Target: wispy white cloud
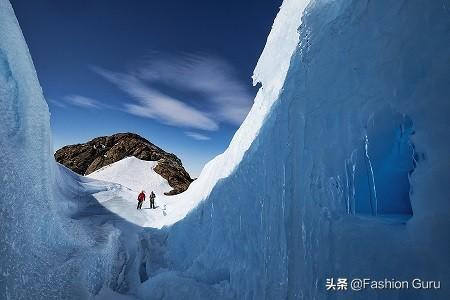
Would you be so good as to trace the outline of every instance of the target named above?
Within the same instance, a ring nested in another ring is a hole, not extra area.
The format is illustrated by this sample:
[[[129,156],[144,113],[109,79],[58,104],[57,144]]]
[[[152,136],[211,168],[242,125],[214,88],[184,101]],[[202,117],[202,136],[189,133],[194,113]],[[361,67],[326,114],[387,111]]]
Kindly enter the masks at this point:
[[[78,95],[68,95],[68,96],[63,97],[64,103],[84,108],[91,109],[98,109],[102,107],[102,103],[98,101],[84,96]]]
[[[195,132],[187,131],[189,132],[185,132],[186,135],[197,140],[206,141],[204,140],[208,140],[212,139],[210,137],[203,134],[202,134]]]
[[[252,97],[247,88],[243,83],[236,79],[235,71],[231,65],[225,61],[216,57],[208,55],[190,54],[186,54],[181,56],[150,59],[138,69],[140,76],[150,82],[162,83],[173,86],[179,89],[193,91],[202,94],[204,99],[212,105],[214,114],[220,121],[224,121],[236,125],[240,125],[250,109],[252,102]]]
[[[48,102],[58,107],[62,108],[66,108],[67,106],[67,105],[63,103],[65,102],[60,101],[56,101],[56,100],[49,98],[51,99],[47,99]]]
[[[143,81],[135,75],[113,72],[96,67],[92,69],[106,79],[113,83],[123,91],[135,99],[138,103],[125,103],[125,111],[138,116],[156,119],[166,124],[175,126],[195,128],[205,130],[217,130],[219,125],[206,114],[183,102],[162,93],[150,87]]]
[[[95,72],[115,85],[134,99],[136,102],[124,103],[124,110],[132,114],[155,119],[163,123],[176,126],[190,128],[213,131],[218,129],[220,123],[224,122],[238,126],[243,120],[251,107],[252,97],[246,86],[236,79],[235,73],[231,65],[220,59],[211,56],[186,54],[174,57],[156,57],[142,61],[133,68],[124,73],[116,72],[97,67],[91,67]],[[199,95],[199,100],[193,103],[178,97],[170,96],[161,90],[162,85],[179,91]]]

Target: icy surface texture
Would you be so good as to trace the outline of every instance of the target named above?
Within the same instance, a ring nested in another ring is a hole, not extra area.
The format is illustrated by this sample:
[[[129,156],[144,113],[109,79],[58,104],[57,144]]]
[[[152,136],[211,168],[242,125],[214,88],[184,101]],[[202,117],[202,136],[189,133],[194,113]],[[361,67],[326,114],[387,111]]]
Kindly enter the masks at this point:
[[[116,252],[116,231],[98,227],[95,235],[86,231],[86,227],[75,220],[66,218],[64,212],[76,212],[75,207],[67,207],[94,200],[86,191],[82,192],[76,177],[58,168],[54,161],[51,146],[48,108],[43,96],[28,49],[9,1],[0,0],[0,172],[0,299],[52,299],[85,298],[99,290],[111,276],[112,262]]]
[[[179,273],[180,278],[193,278],[200,284],[206,283],[229,293],[224,295],[241,299],[310,299],[331,297],[325,290],[325,278],[336,277],[410,280],[416,278],[449,282],[450,276],[448,257],[450,250],[450,206],[447,187],[450,180],[448,124],[450,85],[450,38],[450,3],[446,1],[318,1],[312,2],[305,12],[299,31],[300,37],[280,94],[248,150],[246,145],[254,136],[251,128],[253,113],[269,108],[270,104],[259,99],[266,88],[271,89],[271,74],[277,80],[277,67],[286,65],[264,53],[255,74],[262,74],[262,86],[248,119],[239,130],[230,148],[243,139],[245,155],[231,175],[219,181],[204,202],[171,229],[168,240],[168,264]],[[286,1],[272,32],[291,32],[300,25],[299,2]],[[388,292],[391,298],[414,299],[435,297],[445,299],[449,297],[449,287],[435,291],[413,289]],[[377,290],[346,294],[345,298],[375,298]],[[266,46],[265,52],[278,46],[283,54],[283,42],[270,36],[268,41],[278,44]],[[151,282],[159,279],[157,275],[143,284],[158,290]],[[229,148],[222,159],[235,157]],[[267,91],[274,96],[277,91]]]
[[[1,203],[0,218],[1,222],[0,267],[2,273],[0,282],[2,299],[21,295],[21,288],[26,284],[31,290],[42,282],[31,272],[49,263],[47,254],[41,255],[60,233],[52,224],[53,197],[49,182],[52,177],[51,154],[48,107],[43,97],[27,47],[9,2],[2,0],[0,4],[0,148],[1,183],[0,196]]]

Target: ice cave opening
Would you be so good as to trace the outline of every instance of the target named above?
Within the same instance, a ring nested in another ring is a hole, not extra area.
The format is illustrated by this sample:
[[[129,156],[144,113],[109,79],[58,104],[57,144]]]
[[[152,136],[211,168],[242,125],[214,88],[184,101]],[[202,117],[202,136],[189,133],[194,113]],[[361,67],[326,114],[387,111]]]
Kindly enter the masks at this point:
[[[411,189],[409,178],[415,168],[418,156],[415,152],[411,137],[414,133],[413,123],[410,117],[395,111],[389,107],[376,112],[367,125],[365,134],[361,142],[361,146],[358,150],[354,171],[354,200],[353,213],[358,214],[378,216],[392,216],[411,217],[413,213],[410,199]]]

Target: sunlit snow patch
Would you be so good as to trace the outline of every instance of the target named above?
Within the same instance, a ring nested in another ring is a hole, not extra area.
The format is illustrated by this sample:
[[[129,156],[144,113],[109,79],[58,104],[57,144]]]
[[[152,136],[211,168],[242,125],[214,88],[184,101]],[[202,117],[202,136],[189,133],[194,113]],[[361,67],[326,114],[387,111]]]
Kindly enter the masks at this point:
[[[154,167],[157,165],[157,161],[146,161],[133,157],[127,157],[127,158],[106,166],[88,175],[86,177],[97,180],[85,182],[86,187],[98,185],[106,185],[108,190],[98,192],[93,194],[96,199],[106,208],[127,220],[137,225],[149,227],[160,227],[166,223],[164,219],[167,215],[167,203],[170,197],[164,195],[164,193],[172,189],[166,180],[154,171]],[[143,209],[138,211],[136,208],[137,204],[137,196],[143,189],[147,196],[146,200],[143,205]],[[149,196],[152,191],[156,194],[156,210],[149,209]]]
[[[154,167],[157,165],[157,161],[147,161],[141,160],[135,157],[128,157],[126,158],[106,166],[86,176],[94,179],[116,183],[117,183],[137,193],[143,190],[149,194],[152,190],[158,195],[172,190],[166,179],[162,177],[154,171]]]

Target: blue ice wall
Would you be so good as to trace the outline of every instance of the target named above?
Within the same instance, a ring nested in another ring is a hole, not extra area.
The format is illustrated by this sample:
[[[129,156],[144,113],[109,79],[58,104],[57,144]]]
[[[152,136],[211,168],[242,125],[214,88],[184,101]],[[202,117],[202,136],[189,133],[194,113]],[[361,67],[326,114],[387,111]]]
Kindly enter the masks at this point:
[[[312,2],[304,14],[300,31],[300,42],[292,59],[288,75],[280,95],[258,136],[233,174],[217,184],[208,199],[183,220],[173,226],[169,234],[167,259],[169,267],[179,276],[192,278],[200,284],[209,284],[233,298],[246,299],[424,299],[449,299],[450,291],[444,284],[440,290],[405,290],[383,291],[370,290],[332,294],[325,289],[325,280],[331,277],[411,280],[415,278],[445,282],[450,281],[450,266],[446,263],[450,249],[450,205],[447,186],[450,179],[448,124],[450,85],[450,38],[450,3],[446,1],[389,1],[347,0],[337,1],[320,0]]]
[[[96,236],[82,224],[63,215],[63,207],[72,204],[71,211],[84,200],[76,190],[80,190],[76,178],[58,169],[53,157],[48,107],[43,96],[27,46],[12,8],[8,0],[0,0],[0,183],[0,299],[84,299],[97,292],[112,275],[111,261],[115,258],[116,240],[112,238],[103,245],[96,244]],[[69,203],[75,199],[78,203]]]

